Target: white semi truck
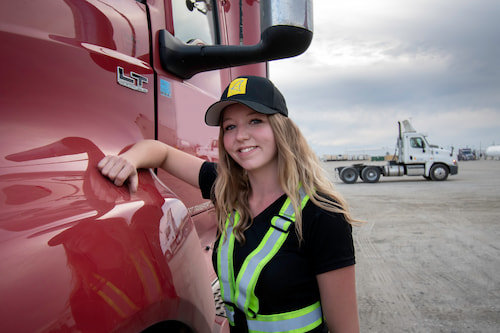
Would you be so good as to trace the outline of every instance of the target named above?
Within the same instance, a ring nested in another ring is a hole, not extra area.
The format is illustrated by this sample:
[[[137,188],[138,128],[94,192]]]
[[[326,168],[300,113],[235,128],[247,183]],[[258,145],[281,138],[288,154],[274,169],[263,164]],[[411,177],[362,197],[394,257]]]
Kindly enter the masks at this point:
[[[378,182],[381,176],[422,176],[428,180],[442,181],[447,179],[449,175],[454,175],[458,173],[458,167],[456,159],[453,154],[453,147],[450,151],[428,143],[425,135],[421,133],[417,133],[408,120],[399,122],[399,135],[397,139],[396,153],[393,159],[386,165],[374,165],[356,164],[349,166],[337,167],[336,170],[340,178],[344,183],[351,184],[356,182],[358,178],[367,183],[374,183]]]

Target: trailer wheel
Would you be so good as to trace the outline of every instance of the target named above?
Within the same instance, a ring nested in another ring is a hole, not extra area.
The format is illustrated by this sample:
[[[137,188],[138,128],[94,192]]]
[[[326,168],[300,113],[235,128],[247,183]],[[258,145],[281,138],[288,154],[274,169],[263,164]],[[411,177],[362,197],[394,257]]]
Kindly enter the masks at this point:
[[[340,172],[340,177],[343,182],[349,184],[355,183],[358,177],[358,170],[352,167],[344,167]]]
[[[376,167],[367,167],[363,169],[361,173],[362,178],[365,183],[375,183],[379,181],[380,177],[381,174],[379,169]]]
[[[430,172],[430,178],[434,181],[442,181],[446,180],[449,174],[449,170],[448,169],[445,165],[441,164],[436,164],[431,167]]]

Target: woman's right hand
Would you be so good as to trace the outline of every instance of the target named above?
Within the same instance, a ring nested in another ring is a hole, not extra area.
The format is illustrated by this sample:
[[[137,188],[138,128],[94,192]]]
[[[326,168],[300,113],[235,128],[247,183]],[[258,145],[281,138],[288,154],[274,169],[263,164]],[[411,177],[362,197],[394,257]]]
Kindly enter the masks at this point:
[[[107,177],[117,186],[122,186],[126,182],[128,182],[128,186],[131,193],[135,193],[138,188],[138,175],[136,166],[130,161],[126,158],[122,156],[114,156],[110,155],[103,158],[98,164],[98,168],[103,175]]]
[[[200,169],[204,160],[185,152],[171,147],[166,144],[156,140],[142,140],[133,145],[130,149],[118,156],[109,155],[104,158],[98,163],[98,167],[101,173],[112,181],[118,186],[122,186],[127,181],[131,193],[137,192],[138,186],[138,176],[137,169],[156,168],[160,168],[183,181],[195,187],[199,188],[198,180]]]

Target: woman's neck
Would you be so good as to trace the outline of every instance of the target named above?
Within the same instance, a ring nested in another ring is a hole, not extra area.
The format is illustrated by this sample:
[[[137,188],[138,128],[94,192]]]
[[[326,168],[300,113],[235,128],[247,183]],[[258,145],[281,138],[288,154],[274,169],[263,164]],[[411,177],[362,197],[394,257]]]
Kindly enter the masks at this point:
[[[277,168],[269,170],[260,172],[249,172],[248,176],[251,188],[251,191],[249,199],[249,204],[253,218],[259,214],[271,204],[284,194],[284,191],[279,183],[279,177]]]

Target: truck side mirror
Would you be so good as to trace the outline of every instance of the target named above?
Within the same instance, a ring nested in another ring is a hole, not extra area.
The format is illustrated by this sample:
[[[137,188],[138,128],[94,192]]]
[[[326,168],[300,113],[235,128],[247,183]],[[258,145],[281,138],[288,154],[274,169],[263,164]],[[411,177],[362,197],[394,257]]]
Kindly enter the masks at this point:
[[[270,0],[261,3],[261,41],[254,45],[188,45],[173,36],[166,30],[160,30],[159,35],[160,57],[163,69],[184,79],[188,79],[199,72],[251,64],[296,56],[304,52],[309,46],[312,40],[312,0],[299,1],[293,0]]]

